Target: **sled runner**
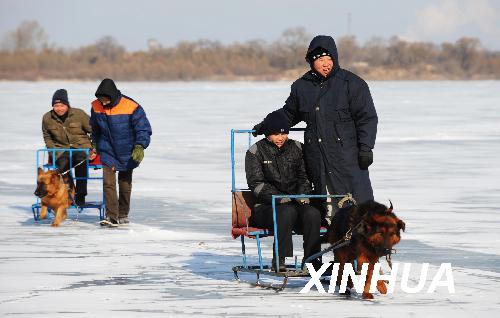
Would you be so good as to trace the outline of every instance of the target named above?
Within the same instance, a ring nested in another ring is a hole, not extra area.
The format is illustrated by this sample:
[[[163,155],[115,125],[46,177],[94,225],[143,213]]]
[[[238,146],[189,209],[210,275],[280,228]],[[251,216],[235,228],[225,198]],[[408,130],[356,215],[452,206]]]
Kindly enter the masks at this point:
[[[240,237],[241,243],[242,265],[234,266],[232,269],[236,280],[241,282],[240,273],[251,273],[256,275],[256,281],[250,284],[280,291],[285,288],[290,278],[305,277],[310,277],[306,268],[295,260],[295,264],[291,265],[287,265],[286,271],[280,271],[276,272],[272,270],[270,265],[264,264],[261,245],[262,239],[268,237],[273,237],[274,240],[276,260],[275,268],[280,268],[278,263],[279,257],[277,229],[276,216],[276,200],[282,198],[298,199],[299,198],[344,198],[344,195],[272,195],[273,216],[274,224],[273,229],[252,227],[249,222],[254,202],[253,193],[247,188],[237,188],[235,166],[236,162],[235,155],[235,134],[248,134],[248,148],[251,146],[253,130],[233,130],[231,132],[232,191],[232,229],[231,234],[234,239]],[[256,240],[258,259],[258,264],[249,265],[246,251],[245,238]],[[268,283],[261,280],[261,276],[268,276],[281,282],[277,284]],[[325,235],[328,229],[322,226],[320,230],[321,235]],[[296,129],[292,128],[291,131],[302,131],[303,129]]]
[[[93,160],[86,159],[77,164],[86,166],[87,174],[86,178],[73,177],[73,168],[77,165],[74,165],[72,160],[74,152],[85,152],[87,159],[89,154],[89,149],[84,148],[80,149],[44,148],[42,149],[38,149],[36,153],[36,167],[38,172],[38,167],[42,167],[43,171],[52,170],[57,169],[56,162],[52,159],[57,157],[57,153],[67,152],[69,157],[69,170],[66,172],[71,176],[74,181],[83,179],[90,180],[103,180],[102,171],[96,176],[91,176],[90,171],[93,170],[98,170],[102,169],[102,166],[99,155]],[[83,205],[79,206],[76,205],[74,198],[71,198],[73,203],[72,207],[76,209],[78,214],[86,209],[97,209],[99,212],[99,217],[102,221],[105,217],[105,211],[104,194],[102,194],[102,201],[93,201],[87,202]],[[41,199],[37,197],[36,203],[32,204],[32,209],[34,221],[40,221]],[[46,158],[48,156],[47,163],[44,163]]]

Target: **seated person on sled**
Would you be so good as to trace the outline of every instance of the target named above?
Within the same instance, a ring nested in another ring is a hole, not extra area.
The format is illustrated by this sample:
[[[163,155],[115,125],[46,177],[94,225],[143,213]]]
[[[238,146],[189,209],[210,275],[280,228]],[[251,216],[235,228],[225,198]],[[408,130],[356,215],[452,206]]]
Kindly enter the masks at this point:
[[[59,89],[54,94],[52,100],[52,110],[44,114],[42,121],[42,127],[43,137],[47,148],[92,148],[89,134],[91,133],[90,118],[83,110],[70,107],[67,91],[64,89]],[[87,178],[87,168],[86,164],[76,165],[86,159],[86,153],[82,151],[74,151],[72,154],[72,162],[71,166],[75,168],[75,176],[78,178]],[[76,181],[76,190],[75,203],[79,206],[85,204],[85,197],[87,194],[87,179],[80,179]],[[56,151],[56,165],[61,173],[68,170],[70,166],[68,152]],[[96,152],[92,150],[88,160],[93,160],[96,156]],[[73,180],[69,179],[69,183],[72,188]]]
[[[268,115],[264,120],[262,130],[266,137],[252,145],[246,154],[245,163],[245,168],[248,185],[256,198],[250,222],[252,226],[263,228],[273,228],[272,195],[308,194],[312,189],[307,177],[302,151],[302,146],[300,142],[288,139],[289,123],[281,112],[277,111]],[[285,271],[285,257],[293,257],[292,229],[303,234],[304,259],[320,251],[321,245],[320,238],[321,212],[309,204],[309,199],[297,199],[281,198],[276,201],[276,213],[278,237],[279,267],[278,271]],[[273,256],[272,267],[276,272],[276,263]],[[321,264],[312,264],[316,266]]]

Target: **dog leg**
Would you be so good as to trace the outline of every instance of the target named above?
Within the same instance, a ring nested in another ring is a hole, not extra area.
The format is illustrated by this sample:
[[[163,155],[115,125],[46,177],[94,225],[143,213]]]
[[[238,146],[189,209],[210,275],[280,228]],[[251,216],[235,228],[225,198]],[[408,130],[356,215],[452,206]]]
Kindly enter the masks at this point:
[[[387,289],[385,281],[381,280],[380,279],[377,283],[377,288],[381,294],[387,294]]]
[[[342,260],[341,257],[340,253],[336,252],[335,253],[334,259],[336,263],[339,263],[339,269],[337,274],[336,285],[336,286],[340,286],[343,272],[344,264],[345,266],[345,261]]]
[[[336,282],[336,286],[340,288],[342,278],[343,274],[343,270],[345,265],[348,261],[347,257],[347,253],[345,250],[341,249],[339,251],[335,252],[334,256],[335,262],[339,263],[339,268]],[[351,289],[352,287],[352,282],[349,277],[348,286],[350,288],[346,288],[346,289],[345,293],[341,293],[339,294],[347,296],[351,295],[350,287]]]
[[[362,298],[365,299],[372,299],[375,297],[369,292],[373,273],[374,267],[374,262],[372,262],[364,255],[360,255],[358,258],[358,264],[368,263],[369,264],[367,273],[367,277],[365,283],[364,289],[362,294]]]
[[[377,287],[378,291],[382,294],[387,294],[387,290],[386,283],[384,280],[378,280],[377,283]],[[383,272],[381,268],[380,269],[380,274],[383,274]]]
[[[45,219],[47,215],[48,207],[42,204],[41,208],[40,219]]]
[[[54,227],[55,227],[59,226],[62,220],[63,216],[65,212],[65,208],[63,207],[58,207],[56,211],[56,215],[54,220],[52,224],[50,224]]]

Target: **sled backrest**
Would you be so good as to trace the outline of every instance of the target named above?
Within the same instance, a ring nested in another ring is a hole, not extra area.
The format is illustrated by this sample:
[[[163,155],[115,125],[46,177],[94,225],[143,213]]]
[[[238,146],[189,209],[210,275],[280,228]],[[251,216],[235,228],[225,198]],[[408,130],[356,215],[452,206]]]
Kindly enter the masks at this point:
[[[249,226],[249,220],[251,216],[251,210],[254,204],[254,199],[253,195],[251,191],[236,191],[232,193],[232,228],[238,228],[245,227]]]

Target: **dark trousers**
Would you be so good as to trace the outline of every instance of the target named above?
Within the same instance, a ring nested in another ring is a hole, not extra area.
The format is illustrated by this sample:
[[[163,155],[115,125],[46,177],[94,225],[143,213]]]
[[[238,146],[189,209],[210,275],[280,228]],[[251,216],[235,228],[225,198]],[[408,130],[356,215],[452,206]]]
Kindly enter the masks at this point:
[[[86,159],[86,154],[82,151],[74,151],[72,154],[71,166],[74,167],[75,173],[75,178],[86,178],[84,179],[76,179],[76,197],[85,197],[87,194],[87,166],[85,162],[76,167],[75,166],[82,161]],[[70,161],[68,152],[63,152],[60,156],[56,161],[56,165],[61,172],[67,171],[70,167]],[[73,187],[73,180],[69,171],[67,174],[70,179],[70,187]]]
[[[116,171],[109,167],[103,165],[103,188],[105,199],[106,215],[113,219],[118,220],[118,218],[128,217],[130,206],[130,201],[132,186],[132,174],[133,170],[121,171],[118,172],[118,179],[119,195],[118,197],[116,186]]]
[[[292,229],[298,233],[303,235],[303,239],[304,259],[320,251],[321,247],[320,237],[321,215],[319,210],[309,204],[301,205],[294,203],[289,203],[276,206],[276,214],[278,233],[278,249],[280,257],[288,257],[293,256]],[[260,205],[255,208],[251,218],[251,224],[256,227],[273,229],[273,214],[271,205]]]

